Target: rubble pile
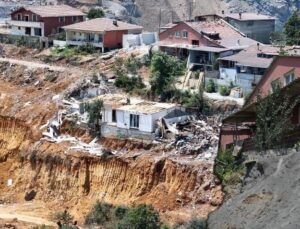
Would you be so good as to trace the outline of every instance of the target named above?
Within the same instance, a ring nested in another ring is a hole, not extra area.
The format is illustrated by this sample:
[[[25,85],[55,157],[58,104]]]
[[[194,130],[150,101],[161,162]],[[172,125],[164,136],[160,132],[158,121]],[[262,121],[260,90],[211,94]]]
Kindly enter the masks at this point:
[[[219,137],[219,123],[217,117],[204,117],[203,119],[197,120],[192,121],[185,126],[181,127],[179,134],[175,139],[168,147],[171,146],[175,147],[177,153],[184,155],[194,155],[198,159],[211,161],[215,161],[214,160],[217,154],[218,143]]]

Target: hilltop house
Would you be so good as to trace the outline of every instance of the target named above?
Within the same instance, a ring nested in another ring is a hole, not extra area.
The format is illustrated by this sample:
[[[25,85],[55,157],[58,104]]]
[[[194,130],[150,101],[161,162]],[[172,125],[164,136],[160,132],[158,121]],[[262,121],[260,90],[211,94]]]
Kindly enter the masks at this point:
[[[158,45],[161,51],[165,52],[171,55],[175,55],[181,58],[188,59],[188,68],[195,68],[207,72],[215,70],[216,74],[218,69],[216,65],[218,58],[234,54],[258,42],[248,38],[222,19],[215,18],[211,20],[191,21],[182,21],[177,23],[169,24],[163,27],[164,29],[159,36],[160,41],[159,41]]]
[[[275,24],[276,18],[274,17],[269,16],[255,13],[234,13],[230,14],[222,15],[225,20],[244,34],[248,37],[250,38],[258,41],[265,44],[269,44],[270,42],[270,37],[271,33],[275,31]]]
[[[271,64],[274,57],[279,56],[281,51],[291,55],[300,55],[300,48],[296,46],[287,46],[283,47],[267,45],[258,44],[254,45],[234,55],[225,57],[219,58],[219,62],[220,80],[217,82],[220,84],[230,85],[230,82],[239,87],[241,87],[244,93],[250,93],[255,87]]]
[[[300,94],[300,56],[278,56],[272,63],[253,91],[243,108],[239,111],[231,115],[223,120],[220,132],[220,138],[219,147],[223,150],[233,145],[240,145],[244,147],[244,149],[250,149],[254,145],[251,139],[255,134],[255,119],[256,115],[255,110],[255,105],[258,92],[263,97],[265,97],[272,93],[272,89],[273,85],[280,85],[282,93],[286,93],[292,97]],[[294,108],[291,122],[297,127],[300,125],[300,107],[299,105]],[[286,137],[286,142],[289,143],[299,139],[300,134],[299,132],[299,128],[296,128],[293,133]]]
[[[150,101],[146,101],[136,98],[129,98],[124,95],[118,94],[104,94],[96,98],[103,101],[104,107],[102,112],[101,129],[101,135],[104,137],[129,136],[134,138],[147,139],[152,139],[161,119],[165,118],[164,123],[167,128],[171,131],[174,131],[173,125],[179,122],[183,122],[187,120],[189,116],[185,113],[183,108],[175,104],[165,103],[159,103]]]
[[[71,24],[78,22],[83,21],[85,17],[84,13],[77,9],[66,5],[48,5],[44,6],[35,6],[23,7],[11,13],[11,19],[8,23],[10,24],[11,28],[11,34],[16,35],[23,35],[43,37],[47,37],[50,35],[56,34],[60,32],[62,27]]]
[[[88,44],[90,44],[96,47],[101,48],[102,51],[118,48],[122,48],[123,35],[130,34],[138,34],[142,33],[143,27],[137,25],[131,24],[124,22],[106,18],[98,18],[70,25],[63,27],[66,32],[66,41],[67,45],[73,45],[78,46]]]

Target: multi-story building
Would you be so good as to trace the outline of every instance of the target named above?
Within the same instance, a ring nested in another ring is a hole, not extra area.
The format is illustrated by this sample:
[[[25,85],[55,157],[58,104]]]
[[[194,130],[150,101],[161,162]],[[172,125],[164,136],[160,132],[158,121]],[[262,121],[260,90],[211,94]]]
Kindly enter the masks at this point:
[[[83,21],[85,17],[84,13],[77,9],[66,5],[47,5],[45,6],[35,6],[23,7],[11,13],[11,19],[9,23],[11,27],[11,34],[16,35],[29,36],[48,37],[49,35],[56,34],[60,32],[62,27],[64,26]]]

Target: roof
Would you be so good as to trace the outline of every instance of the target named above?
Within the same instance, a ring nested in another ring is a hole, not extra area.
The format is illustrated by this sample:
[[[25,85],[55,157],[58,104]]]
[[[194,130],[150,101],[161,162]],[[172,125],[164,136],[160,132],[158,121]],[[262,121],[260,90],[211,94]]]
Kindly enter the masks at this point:
[[[103,101],[104,105],[105,106],[109,106],[116,110],[129,111],[144,114],[151,114],[156,113],[172,108],[177,107],[177,105],[176,104],[168,103],[162,103],[150,101],[143,100],[139,98],[135,97],[128,97],[128,95],[124,94],[104,94],[94,98],[92,99],[95,100],[99,99]],[[129,98],[130,103],[128,104],[127,102]]]
[[[219,43],[220,45],[229,49],[236,50],[241,50],[246,48],[250,46],[255,44],[255,46],[258,42],[254,40],[247,37],[234,37],[230,38],[225,38],[221,40],[220,41]]]
[[[170,112],[165,116],[164,115],[164,119],[170,119],[178,117],[186,116],[190,115],[185,111],[183,111],[179,109],[174,109],[174,110]]]
[[[277,18],[266,15],[255,13],[241,13],[241,18],[239,14],[240,13],[233,13],[229,14],[226,14],[226,17],[229,18],[241,21],[245,21],[258,20],[277,20],[275,19]]]
[[[281,47],[277,46],[259,44],[259,48],[257,44],[256,45],[252,45],[236,54],[235,55],[219,58],[219,60],[223,60],[236,62],[238,65],[254,67],[263,68],[268,68],[271,64],[273,60],[273,58],[267,58],[259,57],[259,54],[264,54],[272,56],[278,56],[281,49]],[[299,53],[300,48],[299,50],[297,47],[289,46],[288,46],[283,48],[285,50],[290,53],[294,53],[292,54]]]
[[[199,33],[208,34],[219,34],[220,40],[228,38],[232,39],[233,38],[240,38],[245,37],[239,31],[235,29],[226,22],[224,20],[220,19],[221,20],[208,21],[188,22],[184,22]]]
[[[141,30],[144,28],[141,26],[135,25],[120,21],[113,20],[108,18],[97,18],[95,19],[94,19],[66,26],[63,27],[64,29],[69,30],[87,31],[94,32],[114,31],[131,30]],[[118,22],[116,23],[118,24],[114,24],[114,21]]]
[[[32,12],[43,17],[52,17],[71,16],[84,16],[85,14],[81,11],[77,9],[67,5],[47,5],[45,6],[32,6],[24,7],[24,9]]]

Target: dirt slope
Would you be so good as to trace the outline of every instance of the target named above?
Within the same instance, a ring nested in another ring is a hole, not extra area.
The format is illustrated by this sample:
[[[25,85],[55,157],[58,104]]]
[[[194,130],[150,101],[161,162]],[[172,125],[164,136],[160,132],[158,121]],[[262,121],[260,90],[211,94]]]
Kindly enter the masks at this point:
[[[262,166],[264,173],[259,179],[255,180],[249,178],[249,184],[244,187],[242,192],[225,203],[216,211],[209,216],[209,228],[216,229],[230,229],[234,228],[253,229],[295,229],[300,228],[300,200],[299,196],[300,190],[300,156],[299,152],[294,152],[290,151],[286,156],[271,156],[259,159],[259,162]]]

